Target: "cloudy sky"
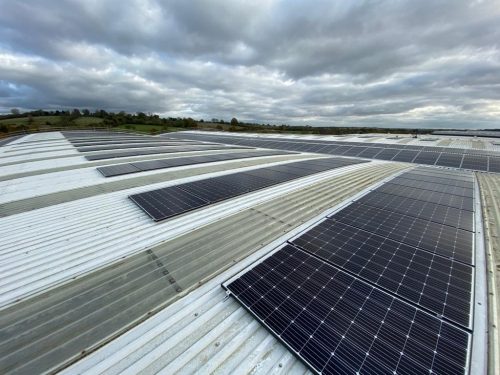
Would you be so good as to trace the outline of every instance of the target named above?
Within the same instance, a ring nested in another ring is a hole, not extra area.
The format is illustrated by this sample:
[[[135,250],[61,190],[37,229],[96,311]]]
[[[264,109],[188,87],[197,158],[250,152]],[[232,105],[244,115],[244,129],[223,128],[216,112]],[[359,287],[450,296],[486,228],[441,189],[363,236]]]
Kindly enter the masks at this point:
[[[500,0],[393,0],[354,1],[274,0],[192,0],[188,1],[122,0],[0,0],[0,112],[8,112],[11,108],[32,109],[81,108],[152,112],[167,116],[189,116],[195,118],[232,118],[256,122],[344,126],[473,127],[500,128]]]

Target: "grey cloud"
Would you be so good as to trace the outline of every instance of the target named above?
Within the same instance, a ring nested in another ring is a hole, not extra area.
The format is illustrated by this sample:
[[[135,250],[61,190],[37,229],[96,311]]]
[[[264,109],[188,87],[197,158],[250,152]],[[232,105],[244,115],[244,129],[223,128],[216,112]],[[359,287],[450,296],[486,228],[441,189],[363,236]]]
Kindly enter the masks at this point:
[[[496,0],[475,1],[457,0],[389,1],[379,0],[352,2],[340,1],[188,1],[110,1],[0,0],[0,112],[12,107],[31,108],[84,107],[134,111],[141,110],[176,116],[239,118],[250,121],[317,125],[430,126],[498,127],[500,107],[500,8]]]

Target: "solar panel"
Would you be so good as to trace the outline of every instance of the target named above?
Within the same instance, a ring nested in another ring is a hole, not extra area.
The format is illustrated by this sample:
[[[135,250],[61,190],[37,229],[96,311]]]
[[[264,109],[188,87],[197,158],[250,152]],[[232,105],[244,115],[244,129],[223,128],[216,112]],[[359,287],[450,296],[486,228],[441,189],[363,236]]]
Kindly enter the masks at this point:
[[[418,200],[406,197],[402,197],[378,192],[374,191],[359,199],[357,202],[386,210],[397,212],[406,215],[428,220],[466,230],[473,231],[473,211],[461,210],[452,207],[441,205],[435,203]]]
[[[378,208],[357,203],[354,203],[332,216],[333,219],[358,228],[431,252],[470,264],[473,264],[473,235],[471,232],[394,212],[383,210]]]
[[[132,163],[130,164],[136,167],[141,171],[155,170],[157,169],[166,168],[168,165],[166,161],[160,160],[154,160],[150,161],[146,161],[142,162]]]
[[[472,198],[474,194],[474,190],[471,188],[459,187],[457,186],[440,184],[435,182],[421,181],[410,179],[404,178],[403,176],[399,176],[389,181],[390,184],[394,184],[403,186],[407,186],[416,188],[455,195],[463,196]]]
[[[493,172],[500,173],[500,157],[489,157],[489,172]]]
[[[463,187],[469,189],[474,189],[474,185],[472,181],[460,179],[453,179],[448,177],[442,176],[437,177],[436,175],[423,174],[417,171],[406,172],[400,176],[404,178],[419,181],[430,182],[434,184],[453,185],[451,186]]]
[[[398,296],[461,325],[467,329],[470,325],[470,319],[472,288],[472,267],[411,246],[376,235],[331,219],[327,219],[293,240],[292,244],[303,249],[340,268]]]
[[[139,207],[145,211],[156,221],[165,219],[205,205],[271,186],[283,182],[346,165],[365,162],[361,160],[343,159],[337,163],[329,158],[321,161],[330,165],[317,165],[312,161],[300,161],[278,166],[263,168],[216,177],[142,193],[130,196],[133,201],[137,203]],[[299,173],[295,174],[280,172],[296,166]],[[184,206],[178,202],[184,195],[188,201]],[[186,195],[179,193],[183,191]]]
[[[460,168],[461,164],[462,164],[463,154],[453,153],[442,153],[438,160],[436,161],[435,165],[450,167],[456,168]]]
[[[138,194],[131,195],[130,199],[141,208],[156,221],[161,220],[190,211],[208,204],[209,202],[206,200],[196,196],[177,186],[172,186],[166,188]]]
[[[449,180],[453,180],[468,181],[472,182],[474,181],[472,173],[468,171],[454,170],[445,169],[439,168],[440,169],[425,167],[417,167],[405,173],[413,173],[423,175],[438,177],[445,178]]]
[[[342,155],[347,156],[356,156],[362,152],[367,150],[367,147],[359,147],[355,146],[357,147],[353,147],[346,151],[342,153]]]
[[[108,159],[115,158],[135,156],[143,155],[162,154],[171,153],[190,152],[195,151],[218,150],[234,149],[240,147],[214,146],[203,146],[191,146],[173,147],[167,148],[163,147],[157,148],[135,149],[128,151],[120,151],[108,153],[103,153],[92,155],[86,155],[85,157],[88,161],[92,161]]]
[[[470,169],[486,171],[488,170],[488,158],[487,156],[475,155],[471,155],[465,154],[462,163],[461,168],[466,169]]]
[[[162,147],[172,147],[181,146],[185,143],[174,142],[170,142],[166,142],[148,143],[138,143],[140,144],[133,143],[128,143],[116,145],[107,145],[91,147],[81,147],[77,148],[77,151],[82,152],[106,151],[110,150],[129,149],[139,148]]]
[[[463,167],[478,170],[488,170],[488,158],[493,157],[500,158],[500,154],[489,151],[474,150],[474,155],[470,154],[472,150],[466,149],[426,146],[371,143],[369,148],[366,143],[358,142],[338,142],[314,140],[301,140],[287,141],[278,138],[258,139],[246,137],[220,136],[190,134],[174,135],[176,139],[181,138],[242,145],[283,149],[287,150],[316,152],[334,155],[346,155],[405,162],[409,162],[455,168],[460,168],[465,154],[469,155]],[[373,148],[380,148],[381,150],[374,154]],[[500,168],[493,167],[491,171],[496,171]]]
[[[377,154],[375,158],[377,159],[386,160],[392,160],[397,154],[401,152],[401,150],[399,149],[389,148],[385,148],[387,149],[383,149],[380,153]]]
[[[412,163],[425,164],[430,165],[434,165],[440,154],[436,152],[421,151],[415,158]]]
[[[328,264],[305,252],[288,245],[227,285],[228,290],[272,332],[317,373],[326,374],[389,373],[393,374],[466,373],[467,355],[471,336],[465,331],[443,321]]]
[[[447,193],[438,192],[405,186],[392,184],[385,184],[377,189],[378,192],[416,199],[439,204],[456,208],[463,210],[473,211],[474,209],[473,198],[449,194]]]
[[[369,147],[357,155],[358,157],[369,158],[373,158],[383,150],[382,148],[370,147]]]
[[[419,152],[420,151],[408,150],[403,150],[400,152],[394,157],[390,160],[396,161],[405,162],[412,162],[415,157]]]
[[[198,164],[210,162],[225,161],[246,158],[288,154],[288,152],[278,151],[256,151],[254,152],[247,152],[224,154],[219,154],[204,156],[194,156],[190,157],[174,158],[166,160],[156,160],[131,163],[129,164],[137,169],[123,169],[125,170],[114,169],[114,166],[107,166],[98,168],[106,177],[137,172],[177,167],[194,164]]]
[[[105,177],[110,177],[115,176],[132,173],[138,172],[142,171],[141,170],[133,165],[129,164],[119,164],[121,165],[116,165],[99,168],[96,169]]]

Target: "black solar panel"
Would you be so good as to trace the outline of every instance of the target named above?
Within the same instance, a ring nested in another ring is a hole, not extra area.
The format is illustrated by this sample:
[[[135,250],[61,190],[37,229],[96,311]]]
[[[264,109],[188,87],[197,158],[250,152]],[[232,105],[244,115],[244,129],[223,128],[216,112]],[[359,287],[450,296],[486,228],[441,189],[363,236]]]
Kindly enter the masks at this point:
[[[473,235],[471,232],[405,215],[380,209],[378,208],[357,203],[354,203],[332,216],[333,219],[358,228],[413,246],[469,264],[473,264]]]
[[[129,149],[141,148],[160,147],[176,147],[185,145],[184,143],[165,141],[166,142],[146,143],[138,143],[140,144],[132,143],[128,143],[116,145],[106,145],[90,147],[83,147],[77,148],[77,151],[82,152],[106,151],[110,150]]]
[[[389,148],[385,148],[387,149],[383,149],[380,153],[377,154],[375,158],[377,159],[386,160],[392,160],[397,154],[401,152],[401,150],[399,149]]]
[[[193,146],[187,145],[189,146],[172,147],[164,148],[166,147],[154,148],[139,149],[135,149],[128,151],[117,151],[109,153],[103,153],[92,155],[86,155],[85,157],[88,161],[92,161],[108,159],[115,158],[135,156],[143,155],[162,154],[172,153],[189,152],[195,151],[218,150],[223,150],[227,149],[240,148],[238,147],[216,146]]]
[[[373,158],[383,150],[382,148],[370,147],[369,147],[357,155],[358,157],[369,158]]]
[[[475,155],[471,155],[465,154],[462,163],[461,168],[466,169],[471,169],[475,170],[488,171],[488,158],[487,156]]]
[[[342,155],[347,156],[356,156],[362,152],[367,150],[367,147],[352,147],[352,148],[342,153]]]
[[[139,194],[131,195],[130,198],[156,221],[162,220],[172,216],[178,215],[195,209],[203,206],[209,203],[208,201],[196,196],[177,186],[173,186]]]
[[[128,164],[134,167],[129,169],[116,169],[115,166],[107,166],[96,168],[107,177],[138,172],[168,168],[177,167],[194,164],[198,164],[210,162],[234,160],[244,158],[257,157],[288,154],[288,152],[278,151],[255,151],[250,152],[240,152],[225,154],[219,154],[203,156],[179,157],[166,160],[157,160],[137,162]]]
[[[142,171],[141,170],[133,165],[129,164],[119,164],[121,165],[116,165],[99,168],[97,168],[100,173],[105,177],[117,176],[120,175],[138,172]]]
[[[444,373],[465,374],[470,337],[468,333],[439,319],[328,264],[307,253],[288,245],[228,285],[227,289],[272,332],[315,371],[324,374],[415,374]]]
[[[435,164],[435,165],[448,167],[459,168],[460,168],[461,164],[462,164],[463,154],[455,153],[441,153],[440,157],[438,159]]]
[[[193,182],[130,196],[133,200],[155,220],[162,220],[205,205],[271,186],[283,182],[346,165],[362,163],[362,160],[344,159],[337,161],[331,157],[327,159],[321,159],[321,164],[317,164],[313,161],[300,161],[278,166],[231,174]],[[182,199],[183,195],[178,191],[183,191],[188,201],[185,205],[178,203],[176,198]],[[298,174],[280,172],[297,166]],[[189,197],[199,198],[194,203],[189,201]]]
[[[440,168],[417,167],[405,173],[412,173],[430,176],[445,178],[449,180],[456,180],[473,182],[474,181],[472,173],[468,171],[456,170],[457,169],[452,170]]]
[[[331,219],[327,219],[292,241],[293,244],[313,254],[334,265],[428,310],[455,322],[466,328],[470,326],[471,297],[472,293],[472,267],[411,246],[376,235]]]
[[[168,165],[166,161],[160,160],[154,160],[150,161],[146,161],[142,162],[132,163],[130,164],[136,167],[141,171],[143,171],[154,170],[168,167]]]
[[[500,173],[500,157],[489,157],[489,172],[491,172]]]
[[[435,182],[420,181],[412,179],[408,179],[401,176],[393,179],[389,181],[390,184],[394,184],[403,186],[407,186],[416,188],[455,195],[463,196],[472,198],[474,194],[474,190],[471,188],[459,187],[457,186],[440,184]]]
[[[421,151],[415,158],[412,163],[425,164],[430,165],[434,165],[436,161],[440,155],[440,153],[434,152]]]
[[[413,160],[419,152],[420,151],[408,150],[403,150],[390,160],[402,162],[412,162]]]
[[[461,210],[452,207],[410,198],[387,194],[374,191],[359,199],[357,202],[395,212],[424,219],[470,231],[473,231],[473,211]]]
[[[391,184],[385,184],[376,190],[379,192],[426,201],[465,210],[473,211],[474,209],[473,198],[455,195],[439,192],[437,192],[399,185]]]
[[[460,168],[465,154],[470,154],[462,168],[468,168],[480,170],[489,170],[488,163],[488,157],[500,157],[500,153],[483,150],[474,150],[440,147],[412,145],[407,145],[376,143],[349,142],[347,141],[339,142],[315,140],[301,140],[287,141],[276,138],[260,139],[245,137],[223,136],[215,136],[208,134],[179,134],[172,136],[178,139],[189,139],[259,147],[265,147],[296,151],[306,151],[324,153],[334,155],[346,155],[405,162],[409,162],[455,168]],[[371,149],[378,147],[382,150],[372,155],[375,151]],[[490,171],[495,172],[500,168],[494,167]]]
[[[426,182],[430,182],[434,184],[450,185],[454,186],[467,188],[470,189],[474,189],[474,184],[472,181],[460,179],[454,179],[447,177],[444,175],[439,176],[437,175],[432,175],[420,173],[419,171],[411,171],[400,175],[406,179]]]

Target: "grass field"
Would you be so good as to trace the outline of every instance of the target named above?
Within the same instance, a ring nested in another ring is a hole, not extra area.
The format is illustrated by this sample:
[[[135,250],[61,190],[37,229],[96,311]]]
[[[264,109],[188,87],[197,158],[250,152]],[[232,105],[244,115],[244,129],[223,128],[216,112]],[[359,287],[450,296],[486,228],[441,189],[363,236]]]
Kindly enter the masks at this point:
[[[31,125],[35,126],[46,125],[48,122],[52,125],[56,125],[60,123],[62,117],[58,116],[37,116],[32,118]],[[6,119],[0,120],[0,125],[17,126],[23,125],[27,127],[30,123],[30,119],[27,117],[21,117],[23,118]]]
[[[173,131],[177,131],[182,130],[182,128],[172,127],[168,127],[161,125],[157,125],[137,124],[124,124],[117,127],[118,129],[122,129],[140,132],[145,133],[151,133],[153,130],[159,133],[162,132]]]

